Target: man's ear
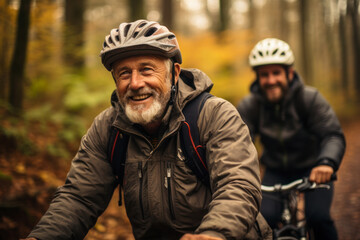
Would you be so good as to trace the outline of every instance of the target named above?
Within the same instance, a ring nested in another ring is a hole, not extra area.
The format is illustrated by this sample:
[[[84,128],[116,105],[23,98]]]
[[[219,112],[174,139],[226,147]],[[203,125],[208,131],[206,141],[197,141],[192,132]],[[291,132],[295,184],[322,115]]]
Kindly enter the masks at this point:
[[[114,75],[114,71],[112,70],[111,69],[111,74],[116,85],[116,79]]]
[[[294,68],[293,67],[289,67],[288,70],[288,77],[289,81],[292,81],[294,77]]]
[[[177,83],[181,69],[181,67],[179,63],[174,63],[174,68],[175,80],[175,84]]]

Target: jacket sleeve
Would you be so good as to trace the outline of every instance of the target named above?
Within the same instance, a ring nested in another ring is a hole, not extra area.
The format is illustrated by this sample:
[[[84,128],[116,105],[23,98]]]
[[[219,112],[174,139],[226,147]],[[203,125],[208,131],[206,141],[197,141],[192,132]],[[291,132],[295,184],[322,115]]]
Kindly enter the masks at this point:
[[[250,134],[253,141],[254,143],[256,135],[258,132],[257,127],[258,125],[259,105],[257,101],[253,95],[247,95],[241,100],[237,106],[237,109],[241,117],[250,130]]]
[[[310,110],[307,124],[309,128],[310,132],[314,133],[320,140],[320,152],[318,157],[317,162],[320,163],[325,159],[330,160],[335,171],[339,168],[341,162],[344,155],[346,144],[344,135],[339,121],[335,113],[330,105],[320,93],[321,92],[316,91],[314,98],[309,107]]]
[[[86,134],[82,139],[79,149],[72,162],[65,184],[57,190],[56,194],[47,211],[33,230],[28,237],[33,237],[39,239],[54,239],[58,240],[63,239],[83,239],[90,228],[94,226],[98,217],[102,214],[111,199],[115,186],[115,179],[110,165],[107,161],[106,154],[109,123],[107,122],[110,109],[106,110],[96,118]]]
[[[200,136],[204,137],[203,141],[206,143],[206,156],[210,177],[210,183],[213,196],[212,200],[209,205],[209,211],[204,217],[201,224],[196,231],[198,233],[205,233],[214,236],[219,236],[219,233],[226,237],[226,239],[242,239],[252,226],[258,213],[261,200],[260,181],[259,166],[256,149],[251,140],[248,128],[242,120],[235,107],[230,103],[219,98],[214,97],[207,100],[199,117],[199,122]]]

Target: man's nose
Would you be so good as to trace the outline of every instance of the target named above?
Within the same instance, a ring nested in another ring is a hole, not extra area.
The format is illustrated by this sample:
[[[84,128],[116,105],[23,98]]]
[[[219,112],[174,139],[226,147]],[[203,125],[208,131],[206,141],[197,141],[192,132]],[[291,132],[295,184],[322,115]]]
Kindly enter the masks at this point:
[[[272,74],[270,74],[269,73],[268,78],[267,80],[268,84],[272,84],[276,83],[276,76]]]
[[[145,83],[141,75],[142,74],[138,74],[140,73],[136,71],[133,71],[131,75],[130,84],[129,83],[129,88],[133,89],[137,89],[142,88],[145,84]]]

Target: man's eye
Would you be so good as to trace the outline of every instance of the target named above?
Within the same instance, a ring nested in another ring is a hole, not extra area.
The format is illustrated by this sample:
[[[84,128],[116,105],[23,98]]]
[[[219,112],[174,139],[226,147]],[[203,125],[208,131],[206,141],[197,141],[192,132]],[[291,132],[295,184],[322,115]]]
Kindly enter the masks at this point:
[[[125,78],[130,75],[130,72],[128,71],[122,71],[118,73],[117,76],[119,78]]]
[[[141,71],[144,73],[149,73],[153,71],[153,69],[149,67],[144,67]]]

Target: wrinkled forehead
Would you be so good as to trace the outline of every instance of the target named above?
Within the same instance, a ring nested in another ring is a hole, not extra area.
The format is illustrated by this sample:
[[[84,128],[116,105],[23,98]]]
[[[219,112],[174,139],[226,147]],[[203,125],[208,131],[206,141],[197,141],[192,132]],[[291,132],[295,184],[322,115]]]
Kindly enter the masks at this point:
[[[286,66],[279,64],[268,64],[270,65],[265,65],[259,66],[255,68],[255,71],[259,73],[260,72],[265,72],[280,71],[284,71],[285,73]]]
[[[113,70],[115,70],[122,67],[133,67],[143,65],[151,65],[159,67],[165,64],[168,59],[164,57],[156,55],[142,55],[138,56],[134,56],[126,58],[116,61],[113,65]]]

